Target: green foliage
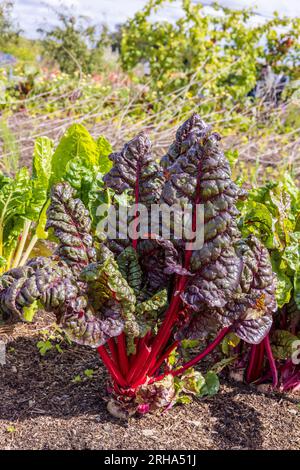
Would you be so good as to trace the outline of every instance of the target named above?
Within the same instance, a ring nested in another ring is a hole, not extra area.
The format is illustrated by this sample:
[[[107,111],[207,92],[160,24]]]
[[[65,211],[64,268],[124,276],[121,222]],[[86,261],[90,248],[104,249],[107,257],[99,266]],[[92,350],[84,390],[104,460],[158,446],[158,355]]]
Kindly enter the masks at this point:
[[[276,359],[285,360],[291,358],[293,353],[296,349],[294,345],[296,341],[299,341],[300,335],[299,337],[285,330],[276,330],[272,336],[272,350],[274,355]]]
[[[52,348],[53,347],[51,342],[49,341],[51,340],[47,340],[45,341],[40,341],[37,343],[37,347],[41,356],[45,356]]]
[[[85,128],[79,124],[73,124],[67,131],[60,141],[54,153],[52,161],[52,171],[51,184],[53,184],[64,179],[65,174],[68,170],[68,165],[70,162],[80,167],[81,166],[90,170],[98,163],[99,157],[99,151],[96,143]]]
[[[122,30],[121,57],[124,70],[131,70],[141,63],[149,64],[151,84],[154,90],[160,94],[174,90],[191,82],[195,83],[194,87],[190,90],[191,94],[199,96],[199,105],[205,110],[219,109],[221,103],[227,105],[238,100],[245,102],[246,95],[254,87],[258,74],[257,60],[263,58],[273,64],[275,62],[278,69],[284,62],[286,70],[291,48],[277,48],[285,36],[293,40],[293,50],[297,52],[292,65],[299,64],[299,20],[281,19],[277,16],[262,24],[251,22],[252,14],[250,10],[234,10],[213,4],[214,13],[205,13],[200,3],[195,4],[190,0],[182,0],[183,15],[174,23],[150,19],[151,15],[164,5],[172,2],[172,0],[149,0],[145,7],[126,23]],[[284,24],[286,33],[277,32]],[[267,47],[264,51],[262,37],[266,40]],[[276,59],[273,53],[276,48]]]
[[[37,311],[39,306],[37,301],[35,301],[28,307],[24,307],[24,321],[28,322],[32,322],[33,318]]]
[[[225,356],[229,356],[230,352],[231,349],[236,347],[240,342],[240,340],[236,334],[232,332],[228,333],[222,342],[221,345],[222,352]]]
[[[269,250],[271,256],[272,266],[277,276],[277,301],[280,308],[289,302],[292,295],[300,308],[299,295],[300,247],[300,191],[290,174],[285,173],[279,181],[275,182],[270,182],[263,186],[255,188],[249,191],[248,197],[244,202],[240,203],[241,217],[239,224],[243,235],[253,234],[259,238]]]
[[[20,150],[17,142],[16,137],[9,127],[6,121],[2,118],[0,121],[0,140],[2,149],[2,153],[5,155],[2,158],[2,164],[4,168],[8,174],[13,174],[17,171],[19,163],[20,155]]]
[[[201,396],[212,396],[218,393],[220,385],[219,380],[219,379],[216,373],[212,371],[208,371],[206,375],[205,376],[205,383],[202,389],[201,390]]]
[[[84,371],[84,375],[88,378],[93,378],[93,376],[95,372],[93,369],[85,369]]]
[[[3,52],[10,54],[17,59],[17,67],[21,65],[25,67],[29,65],[33,66],[37,65],[37,60],[41,55],[42,50],[41,45],[39,40],[29,39],[19,35],[16,41],[5,42],[2,47]]]
[[[1,176],[0,191],[0,206],[1,210],[0,225],[0,254],[2,261],[2,270],[25,263],[38,237],[34,232],[30,235],[34,222],[38,229],[40,238],[44,234],[45,239],[44,229],[45,221],[43,209],[47,203],[51,169],[52,149],[53,143],[47,138],[38,138],[35,143],[32,165],[32,176],[30,176],[28,169],[24,167],[17,172],[14,178]],[[25,244],[28,244],[26,251]]]
[[[24,227],[26,213],[31,199],[31,184],[28,169],[24,168],[17,172],[15,178],[8,178],[1,174],[0,189],[0,256],[5,258],[5,263],[1,270],[5,270],[6,264],[10,265],[9,260],[16,246],[20,234]]]
[[[26,213],[26,217],[34,221],[39,222],[42,210],[47,201],[49,192],[49,187],[52,168],[53,154],[53,143],[48,137],[40,137],[35,142],[32,167],[32,198],[31,203]]]
[[[103,49],[106,43],[106,29],[103,27],[99,34],[95,25],[92,25],[90,21],[84,16],[74,16],[70,10],[68,12],[62,9],[58,10],[53,9],[59,21],[59,25],[45,29],[38,29],[44,36],[43,45],[45,54],[52,60],[58,63],[61,71],[70,74],[77,72],[84,73],[89,73],[100,68],[102,61]]]
[[[47,209],[50,203],[49,198],[50,188],[55,182],[67,180],[76,191],[78,197],[82,198],[86,206],[90,210],[95,228],[99,219],[97,215],[97,208],[101,202],[109,202],[109,192],[103,188],[102,173],[111,169],[111,163],[108,156],[111,151],[111,146],[104,136],[100,136],[97,143],[82,125],[75,124],[68,129],[55,150],[52,140],[46,137],[39,137],[35,142],[32,164],[32,176],[26,168],[20,169],[12,179],[1,173],[0,177],[0,268],[2,272],[10,268],[24,265],[38,240],[47,238],[48,234],[45,230]]]
[[[112,151],[113,150],[111,145],[105,137],[101,135],[97,140],[97,146],[99,154],[100,159],[99,160],[99,168],[100,172],[104,174],[108,172],[111,168],[112,167],[112,163],[110,159],[108,158]]]
[[[51,174],[51,184],[61,181],[68,181],[71,186],[76,190],[76,194],[84,203],[89,210],[92,218],[93,228],[96,229],[97,224],[101,218],[97,213],[98,206],[102,203],[110,203],[110,191],[104,188],[103,181],[103,175],[111,168],[112,164],[108,157],[112,150],[111,145],[104,136],[100,136],[96,142],[82,124],[73,124],[66,132],[60,141],[55,151],[52,159]]]
[[[72,383],[80,383],[85,379],[91,379],[94,377],[95,371],[92,369],[85,369],[83,372],[83,376],[85,377],[82,377],[82,374],[78,374],[72,379]]]
[[[6,47],[8,42],[16,42],[18,38],[20,32],[14,22],[11,15],[13,6],[13,1],[7,0],[1,2],[0,7],[0,48]]]
[[[78,383],[82,382],[81,376],[79,374],[75,376],[72,380],[73,383]]]
[[[72,344],[69,339],[63,332],[61,328],[57,324],[53,324],[50,329],[45,329],[40,332],[41,338],[36,345],[39,352],[42,357],[46,356],[50,351],[55,350],[59,353],[63,353],[62,345]]]
[[[220,385],[218,375],[212,370],[208,371],[203,377],[202,373],[193,369],[189,369],[179,378],[175,376],[176,403],[186,404],[191,402],[191,397],[194,396],[200,398],[206,396],[212,396],[218,393]]]

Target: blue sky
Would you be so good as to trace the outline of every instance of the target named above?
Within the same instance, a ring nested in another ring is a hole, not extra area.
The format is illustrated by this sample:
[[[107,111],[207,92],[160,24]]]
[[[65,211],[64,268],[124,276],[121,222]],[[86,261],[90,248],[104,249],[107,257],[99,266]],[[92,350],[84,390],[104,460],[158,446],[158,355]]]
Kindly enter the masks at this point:
[[[74,12],[86,15],[92,18],[93,22],[105,22],[111,27],[124,21],[147,3],[147,0],[46,0],[46,4],[56,7],[62,4],[67,7],[71,7]],[[35,0],[15,0],[14,15],[25,32],[26,36],[31,37],[37,37],[36,29],[44,23],[45,19],[49,22],[55,23],[55,17],[43,1]],[[300,16],[300,0],[218,0],[223,5],[237,8],[242,7],[256,7],[257,12],[261,15],[270,17],[275,10],[282,14],[290,16]],[[180,1],[175,1],[163,9],[160,13],[161,18],[172,21],[180,16]],[[212,3],[212,0],[203,0],[202,3],[207,4]],[[194,0],[195,4],[199,0]]]

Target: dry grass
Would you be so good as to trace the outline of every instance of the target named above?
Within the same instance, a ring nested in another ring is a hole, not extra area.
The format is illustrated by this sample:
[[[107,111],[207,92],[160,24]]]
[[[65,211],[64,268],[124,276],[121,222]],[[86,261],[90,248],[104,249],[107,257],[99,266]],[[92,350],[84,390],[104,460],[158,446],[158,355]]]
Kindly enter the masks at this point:
[[[57,143],[67,128],[75,122],[84,124],[93,136],[97,137],[101,134],[107,137],[115,148],[119,148],[127,140],[142,130],[146,130],[153,142],[153,152],[158,157],[163,155],[174,137],[175,132],[180,122],[184,121],[193,111],[198,112],[198,106],[196,102],[188,111],[183,111],[183,105],[189,100],[189,92],[192,86],[198,85],[196,81],[192,79],[188,85],[165,97],[167,105],[155,114],[151,108],[141,117],[137,118],[133,117],[143,105],[143,99],[149,84],[142,86],[124,82],[125,78],[121,73],[114,82],[110,93],[106,96],[94,96],[84,99],[80,97],[82,91],[80,82],[72,89],[62,93],[60,89],[54,90],[49,94],[45,94],[35,97],[37,114],[33,116],[30,111],[26,111],[33,98],[32,96],[22,102],[23,109],[12,114],[7,119],[9,127],[15,136],[20,151],[22,164],[29,164],[33,150],[34,140],[40,136],[47,136],[53,139]],[[237,149],[239,153],[239,164],[250,164],[255,169],[257,178],[265,174],[265,168],[293,168],[296,177],[300,177],[300,128],[285,134],[266,131],[271,122],[279,122],[284,120],[288,103],[283,104],[273,110],[268,109],[267,116],[262,116],[260,104],[251,106],[238,114],[242,117],[256,116],[251,127],[244,133],[237,124],[227,137],[223,139],[224,148],[232,150]],[[214,114],[202,115],[211,125],[222,133],[222,126],[227,126],[238,106],[238,104],[230,110],[217,110]],[[131,88],[130,98],[125,106],[118,101],[118,94],[124,86]],[[45,106],[58,101],[63,103],[61,107],[51,112],[45,112]],[[266,120],[264,130],[258,130],[257,122]],[[1,156],[0,163],[11,157],[7,152]],[[214,100],[201,98],[201,105],[207,104]],[[108,107],[113,110],[113,116],[108,117]],[[87,105],[91,106],[89,112],[83,111]]]

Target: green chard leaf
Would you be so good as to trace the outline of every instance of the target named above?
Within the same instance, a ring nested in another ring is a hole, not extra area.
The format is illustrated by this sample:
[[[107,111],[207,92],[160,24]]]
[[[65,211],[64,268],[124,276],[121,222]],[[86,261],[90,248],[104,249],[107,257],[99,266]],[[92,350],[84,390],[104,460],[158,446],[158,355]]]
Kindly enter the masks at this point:
[[[49,183],[51,175],[51,165],[53,153],[53,143],[48,137],[40,137],[35,142],[33,159],[32,178],[32,196],[27,208],[26,209],[26,217],[30,220],[39,221],[41,212],[47,201],[49,190]]]
[[[99,160],[98,164],[99,170],[102,174],[107,174],[112,167],[113,164],[109,158],[109,156],[113,151],[112,147],[110,143],[105,137],[101,135],[97,140],[97,145],[99,153]]]
[[[27,168],[23,168],[18,171],[14,179],[8,178],[3,178],[0,193],[0,256],[2,256],[8,260],[12,254],[17,244],[20,234],[24,227],[26,211],[32,196],[32,186],[28,169]]]
[[[293,283],[294,291],[294,299],[298,309],[300,309],[300,269],[299,271],[297,270],[294,277],[294,285]]]
[[[81,163],[84,168],[92,170],[94,166],[98,165],[99,161],[99,152],[97,144],[85,127],[80,124],[73,124],[67,131],[62,138],[54,153],[52,160],[52,170],[51,185],[59,181],[63,180],[68,166],[69,162],[76,160],[77,164]]]
[[[278,307],[282,307],[284,304],[288,303],[291,297],[292,289],[293,289],[293,285],[290,278],[282,269],[280,262],[280,256],[277,251],[271,254],[271,258],[272,268],[276,275],[276,298],[278,305]]]
[[[285,359],[290,359],[295,349],[294,345],[295,341],[299,341],[299,338],[286,330],[276,330],[272,335],[272,350],[274,355],[276,359],[284,360]]]
[[[89,210],[92,221],[93,230],[96,230],[97,225],[104,217],[101,210],[103,204],[109,207],[111,200],[111,195],[112,191],[105,187],[103,181],[103,175],[111,169],[112,163],[108,157],[112,149],[110,143],[101,135],[96,143],[83,126],[75,125],[70,128],[62,139],[53,157],[53,166],[52,171],[55,179],[65,179],[76,191],[76,195],[84,204]],[[60,153],[64,153],[65,157],[61,169],[60,160]]]
[[[268,248],[274,248],[278,247],[279,243],[276,233],[275,227],[276,219],[272,215],[267,206],[262,203],[254,201],[250,199],[243,205],[242,213],[242,217],[240,221],[239,226],[244,236],[248,236],[249,234],[253,234],[263,241],[264,245]]]
[[[211,371],[208,371],[206,375],[204,376],[205,380],[205,384],[201,389],[201,396],[206,396],[204,395],[212,396],[218,393],[220,386],[220,384],[218,376],[215,372]]]

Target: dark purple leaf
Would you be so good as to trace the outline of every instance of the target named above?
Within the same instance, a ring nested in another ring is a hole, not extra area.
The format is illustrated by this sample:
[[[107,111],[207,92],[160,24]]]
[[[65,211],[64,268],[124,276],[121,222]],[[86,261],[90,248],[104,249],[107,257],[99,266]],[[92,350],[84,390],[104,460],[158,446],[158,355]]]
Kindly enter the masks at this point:
[[[91,234],[91,220],[88,212],[81,200],[75,198],[75,190],[67,183],[59,183],[53,187],[51,194],[51,203],[47,211],[47,220],[46,229],[53,228],[55,235],[60,241],[57,251],[58,256],[63,260],[78,274],[82,268],[96,259],[96,253],[93,247],[93,242]]]
[[[113,163],[112,169],[105,175],[104,180],[106,186],[114,190],[117,194],[121,194],[126,190],[131,190],[135,201],[147,205],[157,202],[160,196],[163,178],[163,174],[159,166],[153,158],[151,151],[151,143],[146,134],[141,133],[126,144],[120,152],[112,153],[109,157]]]

